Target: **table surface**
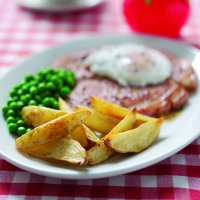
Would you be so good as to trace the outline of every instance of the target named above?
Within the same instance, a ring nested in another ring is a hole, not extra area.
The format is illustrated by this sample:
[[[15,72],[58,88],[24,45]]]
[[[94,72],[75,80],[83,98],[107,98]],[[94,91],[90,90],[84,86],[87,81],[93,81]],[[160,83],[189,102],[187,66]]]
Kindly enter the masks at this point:
[[[173,156],[159,163],[147,168],[131,173],[114,177],[95,180],[69,180],[49,178],[24,171],[8,163],[0,157],[0,199],[59,199],[136,199],[196,199],[200,199],[200,137],[197,140]],[[68,41],[81,36],[90,34],[123,33],[130,33],[129,27],[127,26],[121,13],[121,0],[108,0],[101,6],[90,11],[73,14],[56,14],[56,15],[38,12],[34,12],[21,8],[12,0],[0,0],[0,76],[10,69],[26,57],[43,49],[65,41]],[[182,39],[196,46],[200,45],[200,0],[191,0],[191,13],[189,18],[182,31]]]

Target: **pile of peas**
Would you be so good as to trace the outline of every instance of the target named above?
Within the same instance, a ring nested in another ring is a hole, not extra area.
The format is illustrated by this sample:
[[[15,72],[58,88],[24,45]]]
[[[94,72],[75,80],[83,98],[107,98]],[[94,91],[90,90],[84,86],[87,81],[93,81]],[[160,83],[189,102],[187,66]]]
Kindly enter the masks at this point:
[[[24,106],[32,105],[50,107],[48,108],[58,109],[58,98],[60,97],[66,99],[69,95],[71,91],[75,84],[75,78],[73,72],[64,69],[60,69],[54,70],[50,68],[45,68],[35,75],[29,75],[25,77],[23,81],[19,84],[13,87],[10,92],[8,101],[6,106],[2,108],[3,115],[6,120],[9,132],[20,136],[32,130],[32,127],[28,127],[23,120],[21,115],[21,111]]]

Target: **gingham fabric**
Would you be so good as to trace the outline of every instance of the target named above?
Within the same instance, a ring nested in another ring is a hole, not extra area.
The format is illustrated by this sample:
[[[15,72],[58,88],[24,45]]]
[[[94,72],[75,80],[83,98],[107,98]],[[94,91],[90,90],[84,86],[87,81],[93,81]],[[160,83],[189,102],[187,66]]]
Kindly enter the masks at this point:
[[[9,199],[7,200],[26,199],[41,200],[73,199],[78,200],[101,199],[161,199],[200,200],[200,137],[197,140],[173,156],[159,163],[147,168],[131,173],[114,177],[95,180],[68,180],[51,178],[37,175],[20,169],[7,162],[0,157],[0,200]],[[0,76],[10,69],[26,57],[43,49],[58,43],[71,40],[79,36],[91,34],[122,33],[127,33],[131,31],[123,19],[121,11],[121,0],[108,0],[101,6],[90,11],[77,14],[56,14],[56,15],[38,12],[32,12],[21,8],[12,0],[0,0]],[[182,30],[182,39],[196,46],[200,45],[200,0],[191,0],[191,6],[192,8],[190,17],[187,23]]]

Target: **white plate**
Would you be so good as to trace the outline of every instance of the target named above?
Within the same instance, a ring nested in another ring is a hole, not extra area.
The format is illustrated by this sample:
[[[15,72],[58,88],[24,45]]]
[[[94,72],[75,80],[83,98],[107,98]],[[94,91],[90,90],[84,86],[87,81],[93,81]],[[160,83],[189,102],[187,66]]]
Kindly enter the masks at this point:
[[[199,136],[200,130],[200,116],[198,111],[200,111],[200,86],[194,95],[190,97],[188,105],[181,113],[179,116],[172,121],[166,121],[162,127],[160,137],[156,143],[146,150],[138,154],[126,156],[118,155],[99,165],[88,167],[76,167],[60,165],[52,163],[31,157],[27,157],[16,150],[14,138],[8,132],[5,121],[2,115],[0,115],[0,120],[1,124],[0,129],[0,151],[3,157],[9,162],[23,169],[42,175],[54,177],[74,179],[83,179],[107,177],[127,173],[144,168],[160,161],[172,155],[180,150],[190,143]],[[175,41],[155,37],[131,35],[122,35],[118,36],[110,35],[105,36],[98,36],[79,39],[57,46],[29,58],[14,68],[0,80],[0,92],[1,96],[0,107],[4,106],[8,97],[8,92],[12,87],[20,82],[25,75],[38,73],[37,72],[45,66],[50,66],[53,61],[60,56],[65,54],[78,52],[78,51],[104,44],[118,43],[123,42],[132,42],[149,45],[154,47],[158,47],[164,49],[180,56],[186,57],[194,60],[194,66],[197,72],[199,79],[200,75],[200,58],[196,55],[200,52],[196,49]]]
[[[100,4],[104,0],[17,0],[18,4],[22,6],[30,9],[46,11],[51,12],[67,12],[78,11],[88,9],[96,6]]]

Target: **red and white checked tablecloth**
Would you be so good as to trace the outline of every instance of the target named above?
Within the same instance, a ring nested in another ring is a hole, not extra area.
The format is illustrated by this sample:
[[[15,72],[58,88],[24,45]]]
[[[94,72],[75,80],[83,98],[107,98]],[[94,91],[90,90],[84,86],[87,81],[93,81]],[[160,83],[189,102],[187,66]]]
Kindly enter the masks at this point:
[[[96,180],[81,180],[81,181],[57,179],[41,176],[24,171],[8,163],[0,157],[0,200],[9,199],[36,199],[48,200],[61,199],[79,199],[83,200],[90,199],[173,199],[188,200],[186,199],[196,200],[200,199],[200,138],[187,147],[171,157],[153,166],[131,173],[115,177]],[[24,58],[45,48],[84,35],[92,34],[119,33],[126,33],[131,31],[124,21],[121,11],[121,0],[106,0],[105,4],[88,12],[84,12],[77,14],[59,14],[55,15],[29,11],[18,7],[14,0],[0,0],[0,77],[5,72],[13,67],[17,63]],[[192,8],[190,17],[182,32],[183,39],[195,45],[200,45],[200,0],[191,0],[191,6]]]

